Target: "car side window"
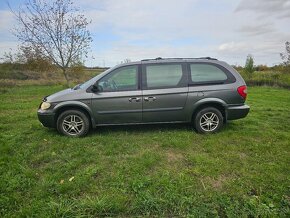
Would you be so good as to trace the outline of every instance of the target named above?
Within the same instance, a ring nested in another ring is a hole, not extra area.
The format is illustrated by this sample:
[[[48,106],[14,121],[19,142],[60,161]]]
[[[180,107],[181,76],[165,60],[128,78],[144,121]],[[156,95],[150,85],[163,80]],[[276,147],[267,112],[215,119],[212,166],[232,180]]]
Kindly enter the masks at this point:
[[[138,90],[138,67],[139,66],[136,65],[132,66],[127,66],[119,68],[111,72],[110,73],[99,80],[98,85],[99,89],[104,92],[125,91],[129,91]]]
[[[149,65],[145,66],[145,70],[146,74],[145,79],[146,77],[146,85],[148,89],[159,88],[164,88],[179,87],[183,85],[184,76],[183,74],[182,65],[180,64],[159,64],[161,65],[155,64],[157,65]]]
[[[220,81],[224,81],[228,79],[226,73],[217,67],[213,65],[207,64],[190,64],[191,78],[192,82],[205,82]]]

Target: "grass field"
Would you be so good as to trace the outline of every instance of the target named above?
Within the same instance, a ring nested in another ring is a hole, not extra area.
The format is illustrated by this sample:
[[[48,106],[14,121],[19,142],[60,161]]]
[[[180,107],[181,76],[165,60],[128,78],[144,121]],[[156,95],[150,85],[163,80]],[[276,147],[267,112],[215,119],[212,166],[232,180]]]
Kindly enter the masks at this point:
[[[213,135],[197,135],[189,125],[164,125],[109,127],[101,127],[93,131],[85,138],[68,138],[60,135],[54,130],[42,127],[37,119],[36,111],[42,97],[63,88],[60,86],[23,86],[9,89],[0,95],[0,117],[1,121],[0,132],[0,217],[58,217],[145,216],[150,217],[155,216],[178,217],[182,216],[203,217],[207,216],[236,217],[290,217],[290,91],[276,88],[250,87],[247,103],[252,107],[248,117],[241,120],[229,122],[220,133]]]

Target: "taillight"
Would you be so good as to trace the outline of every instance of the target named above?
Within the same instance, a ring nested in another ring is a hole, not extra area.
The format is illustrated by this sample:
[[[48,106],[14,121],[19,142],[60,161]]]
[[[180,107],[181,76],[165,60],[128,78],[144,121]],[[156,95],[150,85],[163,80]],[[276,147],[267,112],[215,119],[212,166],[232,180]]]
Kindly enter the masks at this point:
[[[241,86],[237,88],[237,92],[238,92],[240,96],[246,100],[247,94],[247,87],[248,86],[245,85]]]

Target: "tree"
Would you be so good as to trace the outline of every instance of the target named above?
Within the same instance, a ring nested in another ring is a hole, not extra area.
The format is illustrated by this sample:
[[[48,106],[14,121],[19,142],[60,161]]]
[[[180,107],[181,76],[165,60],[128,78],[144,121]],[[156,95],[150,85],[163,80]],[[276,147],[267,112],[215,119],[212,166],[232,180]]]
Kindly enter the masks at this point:
[[[19,24],[19,26],[13,32],[18,39],[22,44],[21,48],[25,51],[29,51],[29,55],[38,57],[44,60],[48,60],[62,70],[64,76],[67,84],[69,86],[68,68],[80,62],[85,55],[86,57],[92,39],[90,33],[87,29],[89,22],[79,11],[73,4],[72,0],[54,0],[50,1],[42,0],[26,0],[25,6],[16,12],[12,10]]]
[[[283,61],[283,65],[285,66],[286,70],[286,71],[290,72],[290,42],[287,41],[285,44],[285,51],[284,53],[280,53],[280,55]]]
[[[253,73],[254,73],[254,61],[252,55],[249,54],[247,57],[244,69],[245,69],[245,71],[248,77],[251,78]]]

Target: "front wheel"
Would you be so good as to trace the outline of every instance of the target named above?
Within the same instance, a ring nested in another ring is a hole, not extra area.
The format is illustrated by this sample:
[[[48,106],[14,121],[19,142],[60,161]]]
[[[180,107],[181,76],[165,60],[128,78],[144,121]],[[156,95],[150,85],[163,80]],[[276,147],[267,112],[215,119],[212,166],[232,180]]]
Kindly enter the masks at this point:
[[[223,124],[223,117],[220,111],[217,109],[213,107],[209,107],[201,110],[197,113],[195,118],[194,121],[194,126],[198,133],[214,133],[218,131],[222,128]]]
[[[61,133],[68,136],[75,137],[79,137],[84,136],[89,132],[90,126],[89,120],[87,116],[83,112],[76,110],[67,110],[60,114],[60,115],[57,120],[57,130]]]

